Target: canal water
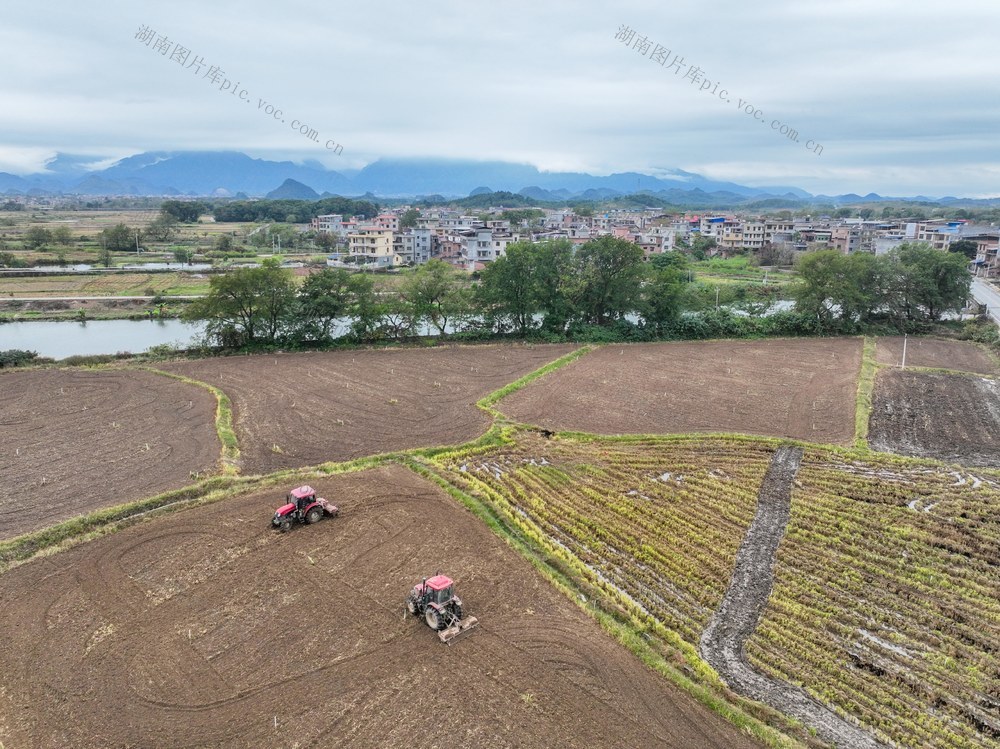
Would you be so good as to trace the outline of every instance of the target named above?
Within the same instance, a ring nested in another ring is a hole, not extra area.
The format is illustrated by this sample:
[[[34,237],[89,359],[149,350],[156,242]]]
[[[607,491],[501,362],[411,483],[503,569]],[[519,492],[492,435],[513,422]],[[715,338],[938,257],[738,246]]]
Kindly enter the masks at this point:
[[[34,351],[40,356],[58,359],[78,355],[116,354],[120,352],[141,353],[154,346],[166,344],[181,348],[190,347],[204,330],[201,323],[190,324],[176,319],[160,320],[138,320],[54,321],[33,321],[0,323],[0,350],[15,349]]]

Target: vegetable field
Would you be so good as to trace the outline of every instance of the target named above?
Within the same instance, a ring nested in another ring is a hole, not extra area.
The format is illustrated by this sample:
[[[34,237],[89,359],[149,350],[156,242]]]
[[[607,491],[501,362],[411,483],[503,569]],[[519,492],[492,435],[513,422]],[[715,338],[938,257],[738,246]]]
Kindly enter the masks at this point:
[[[526,432],[513,446],[480,456],[455,455],[447,461],[447,479],[462,489],[486,497],[508,518],[527,533],[582,561],[595,579],[605,583],[631,604],[656,618],[693,645],[725,592],[738,546],[754,514],[757,493],[774,447],[767,441],[699,439],[616,441],[610,440],[586,441],[548,440]]]
[[[995,472],[954,470],[932,463],[813,447],[807,450],[792,492],[791,520],[777,553],[774,589],[762,619],[746,650],[751,664],[766,674],[800,686],[820,702],[903,746],[1000,748],[1000,476]],[[487,502],[497,514],[554,552],[582,562],[580,574],[608,591],[642,620],[652,616],[671,631],[667,639],[682,654],[696,642],[728,586],[736,552],[754,514],[757,495],[776,441],[744,438],[546,439],[528,432],[517,435],[515,444],[485,452],[454,453],[441,457],[442,476],[456,487]]]
[[[905,747],[1000,747],[1000,476],[993,472],[958,470],[884,458],[842,460],[824,449],[807,451],[793,496],[791,521],[777,555],[776,580],[769,606],[746,650],[751,661],[764,671],[801,684],[816,697],[890,736]]]

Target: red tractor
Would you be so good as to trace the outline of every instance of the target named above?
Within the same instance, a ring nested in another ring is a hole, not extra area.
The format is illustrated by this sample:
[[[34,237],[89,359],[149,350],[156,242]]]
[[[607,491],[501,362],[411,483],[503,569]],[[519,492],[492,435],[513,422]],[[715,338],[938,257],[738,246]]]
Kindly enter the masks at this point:
[[[289,531],[295,522],[314,524],[326,516],[333,517],[337,515],[339,511],[338,507],[317,496],[315,491],[312,487],[305,485],[292,490],[287,497],[287,503],[277,509],[272,520],[272,526],[279,529],[283,532]]]
[[[406,605],[409,612],[416,616],[423,616],[428,626],[437,632],[442,642],[448,643],[478,625],[476,617],[463,618],[462,602],[454,593],[454,584],[451,578],[440,574],[424,579],[420,583],[414,586],[406,600]]]

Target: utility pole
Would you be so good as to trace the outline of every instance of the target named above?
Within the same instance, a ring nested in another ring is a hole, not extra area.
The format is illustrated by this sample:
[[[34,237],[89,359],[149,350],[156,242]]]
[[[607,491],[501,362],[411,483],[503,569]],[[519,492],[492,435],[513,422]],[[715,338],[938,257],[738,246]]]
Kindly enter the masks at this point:
[[[904,333],[904,338],[902,356],[901,369],[905,369],[906,356],[907,346],[907,335],[908,334]]]

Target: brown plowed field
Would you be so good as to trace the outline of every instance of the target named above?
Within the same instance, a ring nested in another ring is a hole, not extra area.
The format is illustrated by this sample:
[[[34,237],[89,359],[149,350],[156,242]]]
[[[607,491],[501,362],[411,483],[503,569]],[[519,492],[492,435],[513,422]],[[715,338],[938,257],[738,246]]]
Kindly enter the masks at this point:
[[[907,338],[906,349],[906,366],[913,367],[942,368],[984,374],[993,374],[1000,373],[1000,368],[997,364],[983,348],[972,342],[953,340],[942,340],[916,336]],[[898,366],[902,363],[903,337],[879,337],[876,342],[876,360],[879,365]]]
[[[16,748],[175,747],[656,747],[741,749],[757,745],[642,665],[482,524],[436,487],[399,466],[318,480],[315,487],[342,506],[341,517],[281,534],[269,529],[269,515],[282,490],[265,492],[163,517],[14,569],[0,577],[0,716],[0,742]],[[403,596],[420,577],[440,570],[455,577],[468,612],[480,617],[481,626],[456,645],[443,646],[421,620],[405,615]]]
[[[868,437],[872,448],[880,451],[935,458],[969,465],[1000,466],[1000,381],[970,376],[894,370],[882,370],[877,375]]]
[[[192,483],[191,472],[211,471],[219,460],[220,446],[214,427],[215,398],[208,390],[145,372],[66,370],[14,372],[0,376],[0,540],[36,530],[101,507],[117,505]]]
[[[490,425],[489,417],[474,405],[482,397],[576,348],[570,345],[508,346],[499,345],[312,353],[219,358],[170,364],[164,368],[216,385],[228,394],[234,403],[236,427],[242,453],[242,473],[265,473],[284,468],[299,467],[416,447],[462,443],[479,437]]]
[[[556,429],[612,434],[639,433],[733,432],[794,438],[825,443],[849,443],[854,433],[855,398],[863,343],[856,338],[648,344],[604,347],[504,398],[497,407],[517,420]]]

